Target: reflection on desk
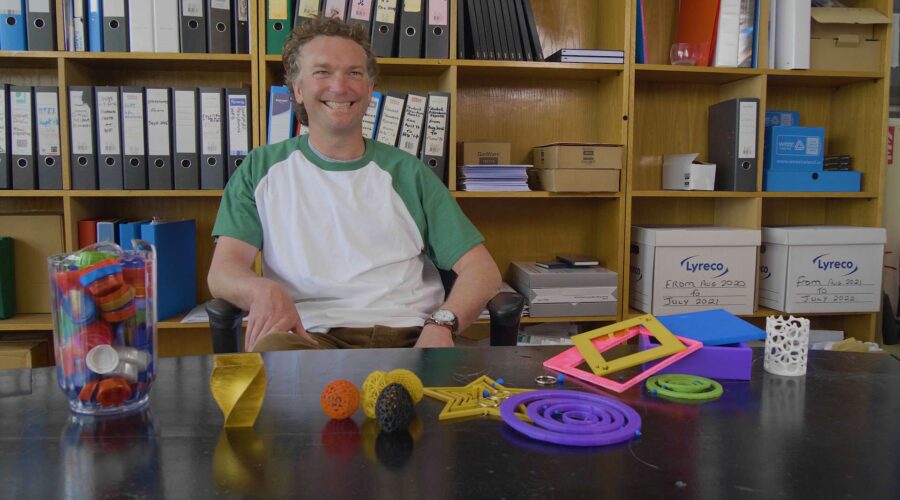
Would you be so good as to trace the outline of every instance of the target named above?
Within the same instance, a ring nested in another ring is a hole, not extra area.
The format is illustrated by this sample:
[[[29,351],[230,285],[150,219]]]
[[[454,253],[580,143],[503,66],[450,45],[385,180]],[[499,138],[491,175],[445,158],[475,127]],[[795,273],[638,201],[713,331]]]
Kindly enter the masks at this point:
[[[761,358],[754,363],[751,382],[723,381],[723,397],[705,404],[679,404],[652,397],[637,387],[617,396],[566,381],[565,388],[601,393],[625,401],[642,416],[642,434],[629,442],[601,448],[571,448],[530,440],[496,419],[480,418],[439,422],[437,416],[444,404],[426,398],[416,406],[417,416],[406,432],[387,435],[359,411],[352,420],[330,421],[319,409],[318,394],[329,381],[343,377],[359,385],[371,371],[406,368],[416,372],[427,386],[461,385],[482,374],[504,378],[508,387],[536,388],[533,377],[544,372],[540,363],[565,347],[458,348],[265,353],[268,384],[264,406],[253,429],[222,429],[222,416],[209,391],[212,356],[161,359],[147,410],[115,419],[71,416],[51,368],[0,373],[0,387],[18,387],[0,394],[0,491],[11,498],[99,498],[118,495],[154,498],[246,498],[267,497],[366,498],[605,497],[626,498],[683,496],[704,498],[775,497],[900,498],[900,361],[888,355],[811,352],[808,376],[793,379],[763,373]]]

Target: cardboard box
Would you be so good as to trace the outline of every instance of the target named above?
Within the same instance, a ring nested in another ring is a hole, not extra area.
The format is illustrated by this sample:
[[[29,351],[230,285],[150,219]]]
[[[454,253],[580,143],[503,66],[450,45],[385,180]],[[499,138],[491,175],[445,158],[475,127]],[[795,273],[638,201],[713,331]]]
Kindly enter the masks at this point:
[[[877,38],[876,27],[891,23],[891,19],[872,8],[831,8],[817,7],[811,9],[812,22],[810,34],[810,69],[817,70],[861,71],[881,72],[881,51],[882,41]]]
[[[630,307],[656,315],[675,314],[721,308],[735,314],[751,314],[754,309],[757,248],[760,242],[760,230],[711,226],[632,226],[630,289]]]
[[[564,169],[552,168],[550,169],[530,169],[531,175],[536,176],[539,183],[539,190],[551,192],[619,192],[620,170],[608,169]]]
[[[17,341],[13,342],[0,342],[0,369],[10,369],[33,368],[50,366],[50,349],[48,341]]]
[[[510,143],[495,142],[463,142],[459,144],[459,157],[462,165],[507,165],[511,163],[511,147]]]
[[[765,128],[765,159],[764,168],[770,170],[811,171],[823,171],[824,157],[824,129],[820,127],[773,126]]]
[[[533,166],[543,169],[612,169],[621,170],[623,162],[623,146],[619,145],[592,143],[557,143],[533,148]]]
[[[880,311],[883,253],[886,236],[886,229],[846,226],[795,226],[791,227],[763,227],[759,274],[759,305],[787,313],[842,312],[875,312]]]
[[[772,192],[857,192],[861,191],[861,179],[862,173],[857,171],[799,171],[776,170],[764,169],[763,191]]]
[[[21,314],[32,313],[50,313],[50,289],[47,260],[49,256],[64,252],[63,215],[49,214],[15,214],[13,215],[0,215],[0,232],[14,239],[16,301],[17,313]]]
[[[698,153],[665,155],[663,167],[663,189],[670,190],[700,190],[711,191],[715,189],[716,164],[695,161]]]

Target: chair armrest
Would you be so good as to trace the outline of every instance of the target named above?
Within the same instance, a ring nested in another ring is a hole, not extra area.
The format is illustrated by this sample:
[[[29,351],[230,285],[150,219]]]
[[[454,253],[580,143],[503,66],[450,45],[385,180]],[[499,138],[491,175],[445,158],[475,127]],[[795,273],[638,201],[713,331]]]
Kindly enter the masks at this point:
[[[490,316],[490,346],[515,346],[517,342],[518,330],[524,303],[524,297],[517,293],[502,292],[493,297],[487,305]]]
[[[246,312],[223,299],[213,299],[205,303],[205,308],[208,314],[212,341],[213,352],[217,354],[242,352],[243,348],[243,342],[242,319]]]

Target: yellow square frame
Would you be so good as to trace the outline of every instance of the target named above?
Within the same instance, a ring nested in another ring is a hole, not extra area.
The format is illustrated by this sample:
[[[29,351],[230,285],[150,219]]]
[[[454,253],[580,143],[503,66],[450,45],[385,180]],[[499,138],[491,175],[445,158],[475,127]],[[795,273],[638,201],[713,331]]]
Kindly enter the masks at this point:
[[[573,342],[594,374],[602,376],[652,361],[683,351],[686,347],[670,331],[651,314],[641,316],[576,335],[572,337]],[[643,327],[655,337],[661,344],[657,347],[625,356],[616,360],[608,361],[603,358],[602,353],[626,341],[635,334],[619,334],[621,332],[638,327]],[[607,336],[609,342],[602,351],[598,351],[592,341],[602,336]]]

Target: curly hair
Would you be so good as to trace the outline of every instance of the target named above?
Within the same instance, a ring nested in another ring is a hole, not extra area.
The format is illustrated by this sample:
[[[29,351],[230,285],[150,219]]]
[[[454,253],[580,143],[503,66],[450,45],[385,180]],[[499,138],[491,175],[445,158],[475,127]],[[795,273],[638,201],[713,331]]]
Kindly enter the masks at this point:
[[[299,80],[301,69],[301,58],[303,46],[318,36],[330,36],[346,38],[355,42],[364,50],[366,57],[366,67],[369,78],[374,82],[378,75],[378,68],[375,56],[371,49],[365,28],[355,23],[349,23],[337,18],[329,17],[322,17],[307,20],[300,26],[293,29],[289,35],[283,47],[282,57],[286,84],[289,85]],[[302,103],[297,103],[295,109],[296,114],[303,125],[308,125],[308,116]]]

